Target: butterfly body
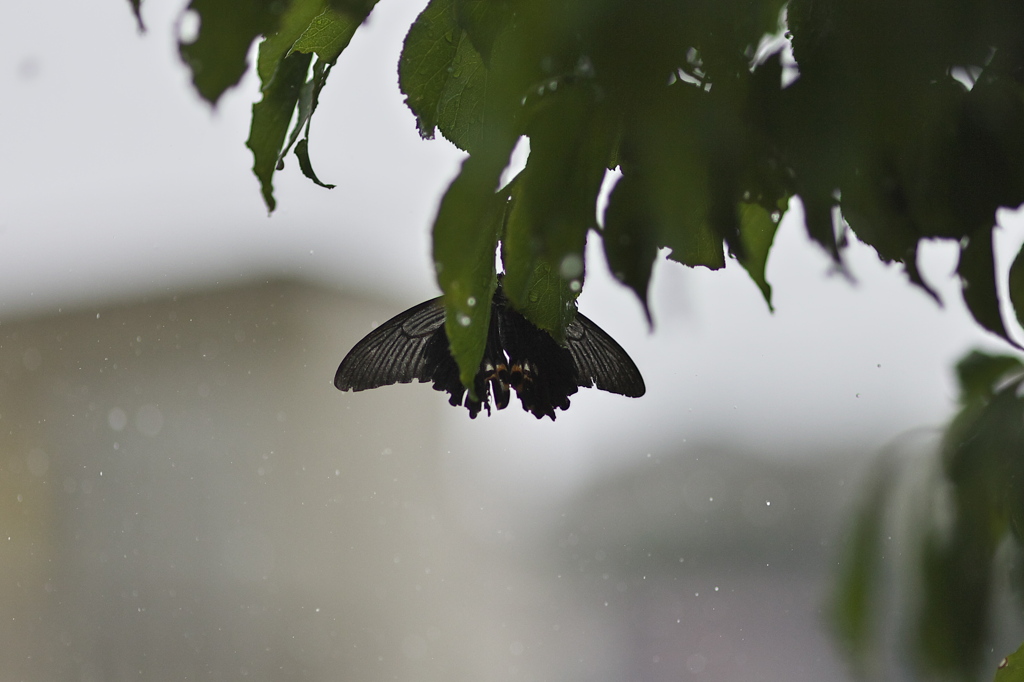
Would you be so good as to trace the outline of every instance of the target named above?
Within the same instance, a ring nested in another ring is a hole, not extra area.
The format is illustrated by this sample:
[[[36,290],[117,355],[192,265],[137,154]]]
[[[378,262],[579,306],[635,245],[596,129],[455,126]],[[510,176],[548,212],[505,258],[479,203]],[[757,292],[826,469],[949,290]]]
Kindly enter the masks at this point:
[[[473,419],[485,407],[490,414],[491,396],[498,410],[506,408],[515,390],[524,409],[539,418],[547,416],[555,420],[555,409],[568,410],[570,396],[581,387],[595,386],[599,389],[637,398],[646,392],[643,379],[634,363],[620,346],[588,318],[578,314],[566,329],[566,346],[561,346],[547,333],[531,323],[510,305],[499,284],[492,300],[491,317],[484,354],[473,384],[477,399],[473,399],[460,381],[458,367],[451,355],[444,325],[445,317],[442,298],[436,298],[413,307],[379,326],[356,345],[341,363],[334,379],[337,389],[358,391],[396,383],[432,382],[435,390],[448,393],[453,406],[464,405]]]

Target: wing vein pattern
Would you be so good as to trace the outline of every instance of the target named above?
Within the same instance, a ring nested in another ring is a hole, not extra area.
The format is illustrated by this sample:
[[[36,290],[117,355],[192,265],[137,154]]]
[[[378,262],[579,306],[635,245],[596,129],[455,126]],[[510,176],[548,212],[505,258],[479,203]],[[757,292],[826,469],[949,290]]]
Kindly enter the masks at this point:
[[[429,359],[431,354],[425,352],[432,337],[444,324],[444,308],[439,297],[427,301],[397,315],[375,329],[354,347],[339,366],[334,382],[337,389],[359,391],[399,383],[407,383],[417,380],[421,382],[431,381],[433,372]]]

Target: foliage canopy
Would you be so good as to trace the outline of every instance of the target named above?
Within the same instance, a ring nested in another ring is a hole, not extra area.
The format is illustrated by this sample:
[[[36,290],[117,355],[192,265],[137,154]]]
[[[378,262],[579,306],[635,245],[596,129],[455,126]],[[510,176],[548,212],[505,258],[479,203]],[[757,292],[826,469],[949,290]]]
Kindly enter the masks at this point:
[[[506,297],[529,319],[561,340],[585,276],[584,246],[591,230],[600,235],[612,273],[646,305],[649,280],[659,248],[680,264],[719,269],[733,256],[772,304],[765,268],[777,225],[794,199],[803,205],[807,233],[842,268],[843,247],[853,237],[873,247],[883,261],[902,263],[910,282],[937,297],[917,268],[917,254],[923,239],[955,240],[961,250],[958,270],[966,305],[979,325],[1016,346],[1003,317],[1004,302],[1024,324],[1024,251],[1016,257],[1006,283],[998,282],[993,243],[998,210],[1024,203],[1024,4],[1018,0],[544,0],[430,0],[407,34],[399,64],[399,84],[423,138],[440,134],[469,154],[442,200],[433,228],[433,256],[446,307],[446,328],[463,382],[469,389],[484,349],[491,309],[471,303],[490,300],[496,283],[495,252],[501,249]],[[1001,537],[1019,537],[1024,497],[1005,486],[1019,480],[1023,416],[1017,360],[976,356],[962,364],[963,410],[951,427],[945,452],[946,477],[956,490],[954,530],[930,538],[923,561],[936,595],[959,595],[922,619],[920,649],[933,667],[969,677],[978,659],[989,591],[986,573]],[[251,44],[262,35],[257,66],[263,97],[254,107],[249,141],[264,200],[274,210],[273,176],[293,149],[303,172],[319,185],[309,155],[310,122],[331,70],[377,0],[190,0],[201,26],[194,41],[179,46],[199,94],[212,103],[241,78]],[[864,639],[859,610],[870,590],[869,569],[847,576],[845,633],[855,645]],[[499,184],[514,147],[525,136],[531,148],[525,168],[508,183]],[[597,216],[597,197],[608,169],[622,170],[602,217]],[[880,519],[867,513],[857,537],[868,552]],[[884,485],[874,498],[876,510],[885,498]]]
[[[590,230],[599,232],[612,272],[646,304],[648,282],[659,247],[681,264],[719,269],[731,254],[746,268],[770,305],[771,289],[763,274],[776,226],[794,197],[803,205],[808,234],[839,264],[849,234],[872,246],[883,260],[903,263],[910,281],[934,295],[916,267],[922,239],[956,239],[962,252],[958,270],[968,308],[981,326],[1013,343],[1001,314],[992,245],[997,209],[1024,203],[1024,5],[1014,0],[888,2],[884,0],[660,0],[638,4],[621,0],[431,0],[409,30],[399,62],[399,81],[423,137],[440,134],[470,154],[442,201],[434,227],[434,257],[450,320],[469,318],[470,325],[448,324],[453,353],[468,380],[482,353],[487,313],[470,309],[467,300],[487,300],[495,282],[493,255],[500,244],[509,299],[531,320],[561,339],[583,282],[584,245]],[[309,125],[331,70],[376,0],[257,0],[242,14],[227,0],[191,0],[201,25],[195,41],[179,46],[200,94],[212,103],[242,76],[251,42],[263,35],[257,67],[264,97],[255,107],[249,143],[267,207],[274,210],[273,175],[292,148],[304,173],[320,185],[309,158]],[[512,150],[522,136],[529,138],[531,157],[514,182],[498,187]],[[622,169],[602,219],[597,217],[597,197],[607,169]],[[1024,277],[1010,277],[1010,299],[1019,320],[1024,314]],[[784,64],[783,41],[765,42],[765,36],[785,31],[796,64]]]

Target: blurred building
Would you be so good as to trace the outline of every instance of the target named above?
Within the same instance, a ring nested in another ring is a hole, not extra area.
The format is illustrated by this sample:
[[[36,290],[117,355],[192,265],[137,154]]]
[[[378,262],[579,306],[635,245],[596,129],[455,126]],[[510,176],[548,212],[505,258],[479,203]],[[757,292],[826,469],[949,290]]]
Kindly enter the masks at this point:
[[[834,452],[774,462],[700,445],[666,444],[642,466],[607,474],[568,497],[535,507],[471,507],[462,502],[479,488],[447,444],[444,397],[416,384],[345,396],[331,386],[336,364],[353,343],[398,308],[297,283],[275,281],[112,306],[0,322],[0,618],[1,680],[380,680],[470,682],[489,680],[840,680],[846,675],[824,628],[822,610],[845,502],[856,488],[860,460]]]

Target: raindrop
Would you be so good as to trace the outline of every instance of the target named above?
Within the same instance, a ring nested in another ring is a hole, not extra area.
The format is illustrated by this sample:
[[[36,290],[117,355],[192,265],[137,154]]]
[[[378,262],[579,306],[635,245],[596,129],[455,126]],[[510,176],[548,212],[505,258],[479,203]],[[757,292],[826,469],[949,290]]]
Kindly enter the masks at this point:
[[[472,296],[469,296],[467,300],[467,304],[471,307],[475,306],[477,302],[476,298]]]
[[[569,287],[572,292],[577,293],[581,291],[582,285],[578,279],[575,279],[570,282]]]
[[[457,321],[460,326],[467,327],[471,324],[471,318],[467,315],[463,314],[459,314],[457,317]]]
[[[583,272],[583,260],[580,254],[573,253],[565,256],[561,261],[559,268],[559,274],[563,279],[570,280],[580,277]]]
[[[773,223],[777,223],[780,221],[781,217],[781,213],[777,210],[771,212],[770,217]]]
[[[178,30],[180,42],[184,44],[190,44],[194,43],[198,36],[201,22],[199,15],[195,10],[188,10],[180,17]]]
[[[143,434],[149,436],[154,436],[158,435],[162,428],[164,422],[164,418],[159,408],[153,404],[145,404],[137,410],[135,420],[136,428]]]
[[[128,418],[124,410],[118,407],[113,407],[108,413],[108,424],[112,430],[119,432],[123,430],[127,426]]]

